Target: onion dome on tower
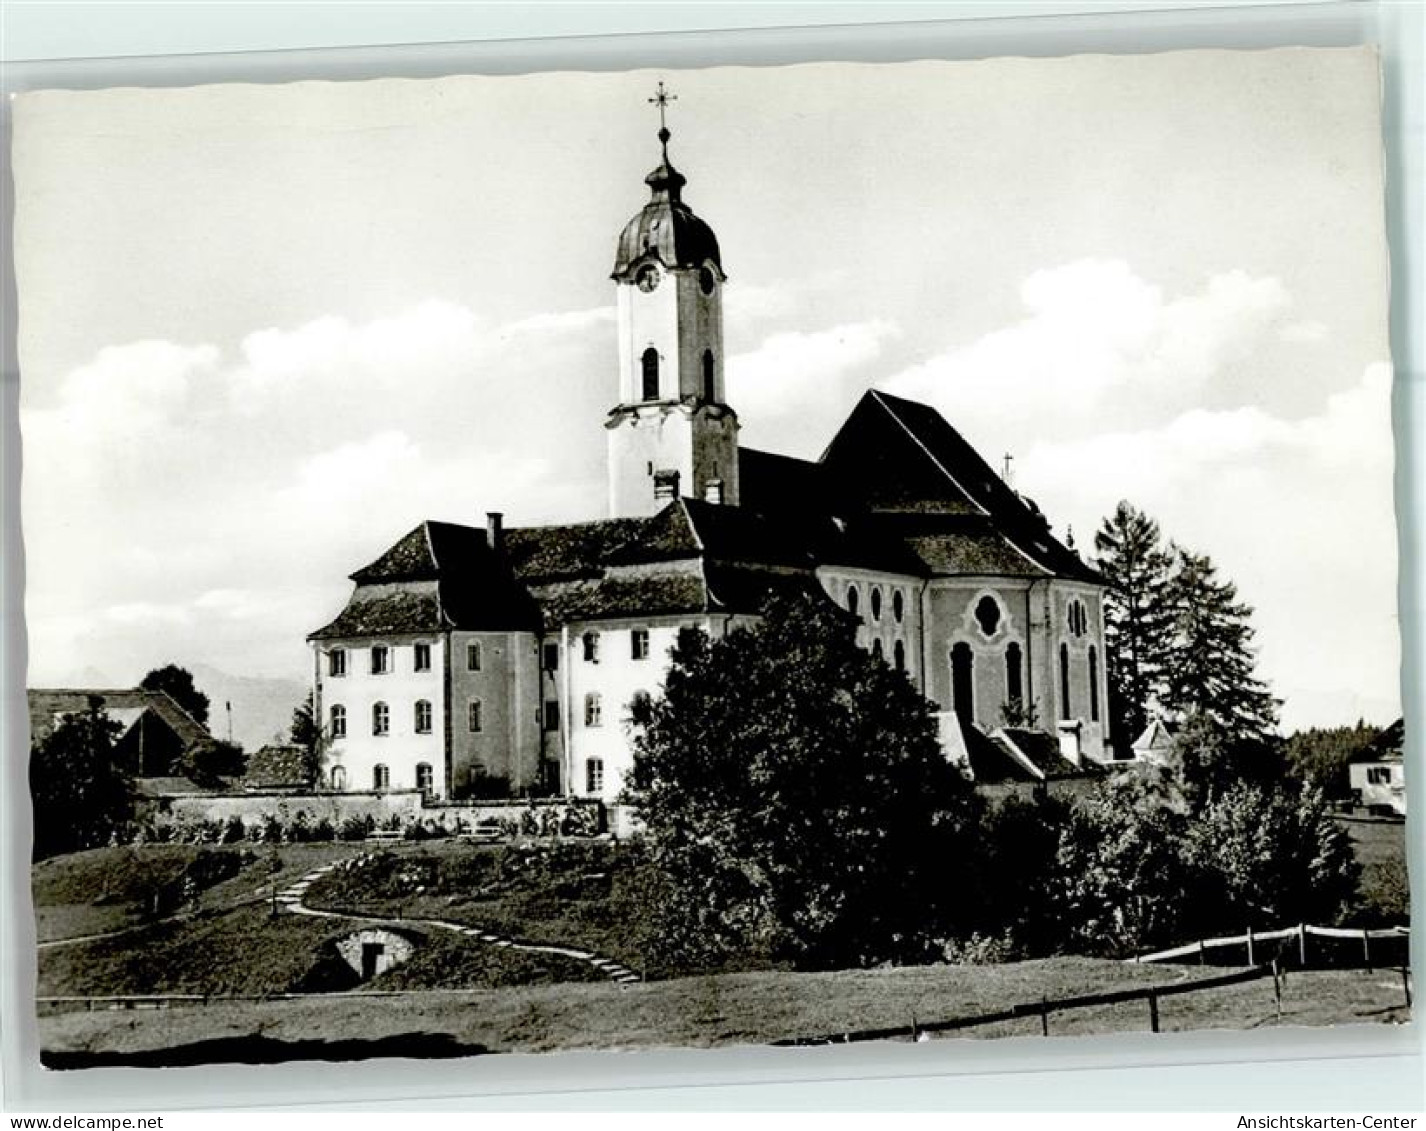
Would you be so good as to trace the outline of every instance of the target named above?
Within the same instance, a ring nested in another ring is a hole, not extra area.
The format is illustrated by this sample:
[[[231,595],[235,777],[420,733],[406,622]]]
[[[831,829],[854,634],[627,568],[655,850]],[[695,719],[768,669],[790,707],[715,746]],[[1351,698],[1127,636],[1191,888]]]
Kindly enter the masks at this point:
[[[667,146],[672,133],[662,123],[658,135],[662,149],[662,163],[644,178],[651,189],[651,200],[625,226],[619,238],[616,262],[611,278],[626,282],[639,264],[650,258],[656,258],[664,268],[701,268],[711,263],[723,278],[719,247],[712,229],[682,201],[681,192],[687,181],[670,163]],[[664,92],[660,83],[660,93],[656,100],[662,114],[666,101],[674,97]]]

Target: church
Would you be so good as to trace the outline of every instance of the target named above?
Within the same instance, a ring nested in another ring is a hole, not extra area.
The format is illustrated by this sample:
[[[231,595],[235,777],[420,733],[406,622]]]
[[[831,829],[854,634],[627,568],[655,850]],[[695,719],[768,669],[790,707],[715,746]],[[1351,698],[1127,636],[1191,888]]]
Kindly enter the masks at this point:
[[[638,697],[657,695],[676,634],[692,627],[716,636],[753,621],[769,594],[801,592],[835,603],[859,619],[858,643],[907,676],[936,707],[942,747],[981,784],[1045,783],[1087,777],[1112,760],[1104,676],[1103,579],[1055,536],[1038,508],[1004,482],[934,408],[873,390],[864,395],[816,462],[741,447],[738,414],[725,393],[722,294],[727,278],[717,236],[682,198],[687,179],[669,162],[667,125],[658,131],[663,160],[645,179],[650,196],[618,236],[612,274],[617,306],[618,355],[606,420],[609,517],[570,525],[507,527],[495,511],[474,527],[425,520],[351,576],[356,587],[339,615],[309,636],[314,662],[314,705],[324,733],[324,787],[336,791],[419,790],[433,801],[550,793],[615,801],[633,762],[627,709]]]

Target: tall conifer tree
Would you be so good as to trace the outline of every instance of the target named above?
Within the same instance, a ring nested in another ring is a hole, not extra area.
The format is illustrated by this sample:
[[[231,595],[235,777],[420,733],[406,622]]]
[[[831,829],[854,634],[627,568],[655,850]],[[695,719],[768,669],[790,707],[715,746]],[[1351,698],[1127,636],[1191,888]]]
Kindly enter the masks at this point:
[[[1173,618],[1173,649],[1163,688],[1164,707],[1180,715],[1201,714],[1234,738],[1258,738],[1276,729],[1279,703],[1255,674],[1255,658],[1252,646],[1251,607],[1239,601],[1235,584],[1221,579],[1210,557],[1179,549],[1177,567],[1168,591]]]
[[[1174,614],[1169,594],[1173,557],[1162,543],[1159,524],[1124,500],[1120,502],[1113,516],[1105,520],[1095,537],[1096,567],[1111,585],[1105,602],[1105,634],[1112,733],[1119,743],[1130,743],[1143,732],[1153,707],[1161,698],[1173,640]]]

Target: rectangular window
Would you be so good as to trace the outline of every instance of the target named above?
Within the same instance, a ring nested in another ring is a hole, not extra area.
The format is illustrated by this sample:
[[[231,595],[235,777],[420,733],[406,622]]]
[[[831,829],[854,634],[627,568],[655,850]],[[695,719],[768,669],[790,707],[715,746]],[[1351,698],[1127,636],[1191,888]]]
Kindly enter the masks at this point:
[[[560,705],[558,700],[545,700],[543,714],[543,722],[544,730],[548,732],[557,732],[560,728]]]
[[[414,647],[414,670],[418,672],[426,672],[431,670],[431,646],[427,643],[416,643]]]
[[[372,674],[384,674],[390,671],[390,651],[388,647],[383,645],[374,645],[370,651],[370,665]]]
[[[373,705],[372,716],[372,733],[376,736],[386,736],[389,732],[389,709],[386,703],[377,703]]]
[[[1389,784],[1391,777],[1389,768],[1384,766],[1376,766],[1367,768],[1367,780],[1368,784],[1380,785]]]
[[[473,733],[482,731],[483,727],[482,712],[482,705],[480,700],[471,700],[468,705],[468,730]]]
[[[630,639],[631,649],[631,659],[636,660],[643,660],[648,658],[650,649],[649,630],[641,628],[631,629]]]
[[[546,643],[543,647],[543,667],[545,671],[552,672],[557,671],[559,667],[559,645],[555,643]]]
[[[419,734],[431,734],[433,713],[431,702],[424,700],[419,700],[415,705],[414,720],[415,732]]]
[[[337,648],[328,652],[329,677],[345,677],[347,668],[347,658],[345,649]]]
[[[466,656],[466,665],[468,671],[480,671],[482,666],[482,654],[480,642],[472,642],[467,645]]]
[[[583,657],[586,662],[597,663],[599,658],[599,634],[595,632],[588,632],[582,636]]]
[[[591,758],[586,760],[586,793],[598,793],[602,792],[604,780],[604,767],[603,760],[599,758]]]

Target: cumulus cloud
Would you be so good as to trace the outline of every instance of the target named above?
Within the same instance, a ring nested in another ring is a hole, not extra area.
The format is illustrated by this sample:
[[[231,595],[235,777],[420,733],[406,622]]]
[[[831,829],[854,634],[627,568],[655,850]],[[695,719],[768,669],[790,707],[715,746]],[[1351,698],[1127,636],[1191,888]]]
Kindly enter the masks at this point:
[[[723,302],[725,323],[730,338],[739,338],[744,332],[752,333],[769,322],[799,316],[811,305],[832,293],[846,290],[852,276],[848,269],[835,269],[791,278],[772,283],[746,283],[734,278],[725,289]]]
[[[487,510],[503,510],[513,524],[597,515],[603,502],[604,385],[587,376],[613,364],[612,313],[607,308],[534,314],[498,326],[453,303],[432,301],[365,324],[334,317],[249,334],[227,353],[215,345],[146,341],[107,348],[47,388],[26,387],[21,421],[26,448],[23,482],[32,679],[61,680],[86,665],[135,675],[166,659],[204,663],[256,673],[305,671],[303,638],[344,600],[348,574],[425,517],[481,523]]]
[[[1172,297],[1136,274],[1124,261],[1087,259],[1033,273],[1022,283],[1019,294],[1027,315],[1013,324],[946,351],[880,382],[887,391],[936,404],[953,419],[972,426],[1024,415],[1049,421],[1060,431],[1102,426],[1105,412],[1140,413],[1192,403],[1211,380],[1233,376],[1263,338],[1278,327],[1292,303],[1280,280],[1235,270],[1211,277],[1200,291]]]
[[[900,335],[899,327],[887,320],[871,320],[840,325],[816,332],[786,332],[770,335],[752,352],[730,356],[726,364],[729,401],[737,408],[749,444],[768,443],[782,450],[795,445],[802,435],[824,445],[833,426],[844,416],[853,398],[868,385],[868,365],[880,358],[887,343]]]

